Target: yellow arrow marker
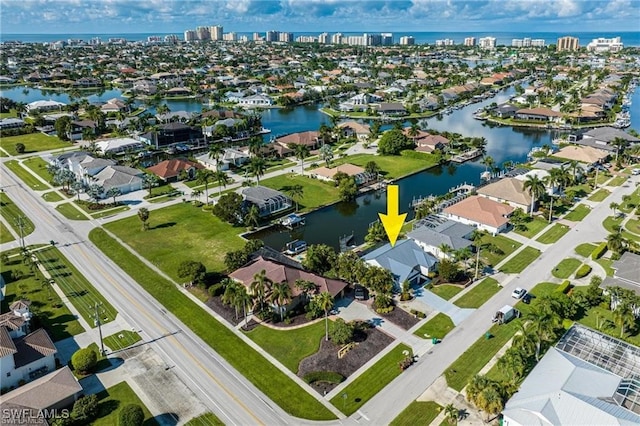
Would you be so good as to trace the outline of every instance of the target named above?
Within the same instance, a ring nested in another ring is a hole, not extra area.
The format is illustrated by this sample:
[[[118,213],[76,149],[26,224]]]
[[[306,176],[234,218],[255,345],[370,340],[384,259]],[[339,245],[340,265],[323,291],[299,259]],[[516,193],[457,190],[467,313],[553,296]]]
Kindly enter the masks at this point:
[[[405,213],[399,215],[399,198],[398,185],[387,185],[387,214],[379,213],[379,215],[392,247],[394,246],[404,222],[407,214]]]

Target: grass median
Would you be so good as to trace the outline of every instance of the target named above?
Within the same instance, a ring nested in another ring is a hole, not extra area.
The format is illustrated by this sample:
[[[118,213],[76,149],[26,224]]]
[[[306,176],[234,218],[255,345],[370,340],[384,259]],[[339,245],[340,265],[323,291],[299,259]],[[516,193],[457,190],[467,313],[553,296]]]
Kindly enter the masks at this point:
[[[356,411],[394,379],[401,374],[401,370],[398,364],[406,357],[403,352],[408,351],[411,357],[411,349],[403,343],[394,348],[379,360],[361,375],[343,389],[340,394],[331,399],[331,403],[342,411],[345,415],[351,415]],[[346,398],[342,395],[346,394]]]
[[[46,184],[41,182],[39,179],[26,169],[20,165],[18,161],[14,160],[6,161],[5,165],[21,180],[28,186],[32,189],[38,191],[43,190],[50,189],[50,186]]]
[[[455,305],[462,308],[478,308],[481,306],[495,294],[502,289],[502,288],[494,278],[487,278],[482,281],[474,285],[474,287],[454,302]]]
[[[8,229],[4,223],[5,222],[0,222],[0,244],[6,243],[9,242],[16,240],[15,239]]]
[[[63,203],[56,206],[55,209],[65,217],[71,220],[88,220],[89,218],[81,211],[79,207],[76,206],[74,202],[66,202],[68,203]]]
[[[173,283],[161,277],[101,229],[93,229],[90,234],[90,240],[137,282],[153,297],[173,314],[258,388],[289,414],[302,418],[316,420],[328,420],[336,418],[331,412],[307,392],[245,343],[229,329],[213,318],[210,314],[179,291]]]
[[[565,279],[570,277],[577,269],[582,263],[581,261],[575,258],[565,258],[553,269],[552,273],[556,278]]]
[[[607,198],[610,194],[611,193],[607,190],[605,189],[601,189],[589,196],[588,200],[598,202],[600,202]]]
[[[26,236],[32,233],[36,229],[32,221],[27,217],[24,214],[17,206],[4,192],[0,192],[0,213],[7,222],[16,233],[18,235],[20,235],[20,229],[19,222],[22,222],[22,236]]]

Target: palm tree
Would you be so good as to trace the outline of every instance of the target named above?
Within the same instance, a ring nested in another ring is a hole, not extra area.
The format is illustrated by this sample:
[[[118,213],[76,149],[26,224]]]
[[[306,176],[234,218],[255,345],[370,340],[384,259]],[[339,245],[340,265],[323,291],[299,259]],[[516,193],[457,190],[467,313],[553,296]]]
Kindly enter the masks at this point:
[[[113,204],[116,205],[116,198],[122,194],[120,189],[116,187],[112,187],[108,189],[105,194],[108,197],[113,198]]]
[[[457,424],[458,419],[459,415],[459,410],[451,403],[444,407],[444,410],[445,416],[449,424]]]
[[[148,222],[150,214],[148,210],[148,209],[143,207],[138,210],[138,216],[142,223],[142,229],[143,231],[148,229],[149,227]]]
[[[257,299],[259,308],[261,309],[264,303],[264,300],[270,295],[270,291],[273,283],[266,275],[266,271],[263,269],[258,273],[254,275],[253,280],[250,285],[250,290],[253,296]]]
[[[257,136],[253,136],[248,140],[249,153],[253,155],[253,156],[257,156],[261,149],[263,145],[263,141],[261,137]]]
[[[281,317],[281,321],[283,321],[284,312],[283,308],[291,299],[291,290],[287,282],[279,282],[281,283],[274,284],[272,290],[270,301],[275,304],[278,308]]]
[[[252,298],[248,293],[246,287],[243,285],[238,285],[237,290],[235,296],[234,305],[239,306],[243,309],[244,319],[244,323],[243,327],[246,328],[247,322],[247,307],[251,304]]]
[[[297,184],[295,185],[289,186],[285,189],[285,193],[292,199],[295,201],[296,207],[296,213],[298,210],[298,204],[301,198],[303,197],[304,193],[304,188],[301,184]]]
[[[316,299],[318,305],[325,313],[325,341],[328,341],[328,315],[329,311],[333,308],[334,302],[333,298],[329,292],[326,291],[319,294]]]
[[[309,147],[307,145],[299,144],[290,144],[289,148],[293,150],[294,151],[294,155],[301,161],[301,174],[304,175],[304,159],[308,157],[310,153]]]
[[[407,132],[408,136],[412,138],[414,146],[416,142],[416,137],[419,135],[420,131],[420,130],[417,124],[416,123],[412,123]]]
[[[628,303],[619,303],[617,307],[613,313],[613,317],[615,325],[620,327],[621,331],[620,336],[621,339],[624,335],[626,326],[632,327],[635,323],[635,317],[631,308]]]
[[[203,191],[198,189],[191,191],[191,198],[195,198],[196,199],[200,197],[203,193]]]
[[[580,163],[576,160],[571,160],[569,164],[569,168],[571,169],[572,173],[572,182],[575,184],[577,180],[577,173],[579,172],[583,173],[584,169]]]
[[[230,280],[226,280],[225,286],[225,290],[220,300],[225,304],[229,305],[233,305],[235,309],[235,317],[237,320],[238,314],[238,305],[236,302],[238,299],[238,294],[241,290],[240,291],[240,287],[244,287],[242,285],[233,280],[229,279]]]
[[[83,190],[85,186],[83,182],[79,180],[77,180],[71,183],[71,189],[76,193],[78,201],[80,200],[80,194],[82,190]]]
[[[294,282],[295,287],[301,291],[303,300],[306,303],[309,299],[309,294],[317,292],[317,286],[314,282],[301,279],[299,279]]]
[[[480,162],[485,165],[485,171],[487,171],[491,170],[493,172],[495,168],[495,160],[490,156],[485,156]]]
[[[620,231],[609,234],[607,237],[607,245],[608,249],[614,252],[619,253],[624,249],[625,245],[625,240]]]
[[[472,234],[472,240],[474,244],[476,251],[476,257],[475,272],[474,279],[478,279],[479,272],[480,254],[481,249],[486,247],[487,245],[483,243],[483,238],[486,234],[486,231],[475,229]]]
[[[545,191],[545,186],[542,180],[538,176],[534,175],[529,175],[525,181],[523,185],[524,189],[529,191],[531,195],[531,206],[530,215],[533,216],[534,206],[535,208],[535,202]]]
[[[222,188],[226,188],[226,185],[231,182],[231,180],[227,174],[224,171],[220,170],[216,170],[218,171],[214,172],[213,177],[218,184],[219,188],[219,196],[221,196]]]
[[[256,178],[258,186],[260,182],[260,177],[263,176],[267,168],[267,165],[265,159],[260,157],[253,157],[249,164],[249,169]]]
[[[488,422],[491,414],[495,415],[502,411],[504,407],[504,402],[503,397],[495,385],[492,385],[483,390],[478,396],[476,405],[483,410],[488,413],[487,420]]]
[[[215,175],[211,170],[207,169],[199,169],[196,174],[196,183],[200,185],[204,185],[205,189],[205,194],[206,204],[209,204],[209,200],[208,187],[209,183],[213,180]]]
[[[527,363],[525,352],[516,347],[512,347],[505,352],[504,355],[499,358],[497,363],[499,370],[506,372],[509,378],[514,384],[524,375]]]
[[[442,243],[438,248],[444,257],[448,258],[453,251],[453,248],[447,244],[446,243]]]
[[[333,151],[330,145],[326,144],[323,144],[319,150],[320,157],[324,160],[327,167],[329,167],[334,155]]]
[[[251,206],[248,210],[244,218],[244,221],[247,226],[255,227],[254,228],[259,226],[260,217],[260,213],[258,207],[255,205],[251,205]]]
[[[208,154],[209,158],[214,159],[216,163],[216,170],[220,171],[220,161],[219,163],[220,158],[224,153],[225,152],[223,147],[222,144],[218,143],[219,142],[214,142],[209,146],[209,150]]]
[[[143,175],[143,185],[147,188],[149,192],[149,196],[151,196],[151,194],[152,188],[156,186],[158,182],[158,179],[156,175],[149,173]]]
[[[466,388],[466,392],[467,400],[472,402],[477,405],[476,402],[478,396],[482,392],[491,384],[489,380],[485,375],[476,374],[469,383]]]
[[[555,337],[555,331],[560,323],[560,318],[554,313],[544,309],[538,305],[532,307],[529,313],[526,317],[529,323],[525,330],[527,334],[533,341],[535,345],[535,355],[536,361],[539,361],[542,345],[546,342],[552,341]]]
[[[611,202],[609,206],[613,211],[613,215],[615,216],[616,215],[616,211],[620,206],[619,204],[615,202]]]
[[[618,159],[619,153],[622,148],[626,147],[627,143],[628,142],[624,139],[620,137],[615,137],[611,143],[616,149],[615,161],[619,160]]]

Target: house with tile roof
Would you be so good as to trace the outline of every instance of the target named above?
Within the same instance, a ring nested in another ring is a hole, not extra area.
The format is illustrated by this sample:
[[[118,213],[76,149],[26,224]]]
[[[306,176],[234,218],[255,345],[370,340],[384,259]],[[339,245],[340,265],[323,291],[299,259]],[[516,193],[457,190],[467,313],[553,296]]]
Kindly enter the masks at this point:
[[[443,214],[449,219],[473,226],[475,226],[482,230],[485,230],[495,235],[508,229],[509,217],[513,212],[515,208],[507,204],[501,203],[479,195],[475,195],[464,199],[463,200],[444,209]]]
[[[264,217],[285,211],[291,209],[293,206],[293,201],[281,192],[273,189],[262,186],[254,186],[241,189],[240,192],[246,204],[257,206],[261,217]]]
[[[44,329],[39,329],[27,335],[16,338],[12,338],[6,326],[0,327],[0,377],[2,377],[2,387],[8,388],[16,386],[23,382],[29,382],[50,372],[55,370],[55,356],[57,350],[50,337]]]
[[[352,164],[346,163],[332,168],[328,168],[323,166],[315,169],[310,172],[311,176],[321,180],[329,181],[333,181],[336,174],[340,172],[348,175],[349,176],[353,176],[357,185],[362,185],[376,179],[376,174],[367,172],[364,168]]]
[[[453,259],[453,253],[446,254],[440,249],[444,245],[449,247],[454,251],[467,248],[473,249],[473,245],[471,237],[475,227],[451,220],[448,220],[443,223],[439,224],[435,227],[425,226],[418,227],[407,234],[407,237],[413,240],[425,251],[432,254],[440,259],[446,258]]]
[[[180,179],[181,174],[185,176],[186,179],[194,179],[198,170],[206,168],[201,164],[182,158],[174,158],[163,161],[153,166],[147,168],[148,171],[156,175],[162,180],[166,182],[176,181]]]
[[[531,195],[529,191],[524,188],[524,183],[522,180],[511,177],[506,177],[478,188],[477,193],[479,195],[501,203],[506,203],[515,208],[520,208],[525,212],[529,212],[531,209]]]
[[[116,188],[120,190],[121,194],[137,191],[143,188],[143,181],[142,177],[144,173],[141,170],[125,166],[110,165],[104,168],[98,173],[94,175],[91,183],[94,183],[102,186],[105,194],[110,188]]]
[[[609,152],[589,146],[583,146],[569,145],[564,147],[554,154],[553,157],[568,160],[574,160],[588,165],[592,165],[603,162],[609,155]]]

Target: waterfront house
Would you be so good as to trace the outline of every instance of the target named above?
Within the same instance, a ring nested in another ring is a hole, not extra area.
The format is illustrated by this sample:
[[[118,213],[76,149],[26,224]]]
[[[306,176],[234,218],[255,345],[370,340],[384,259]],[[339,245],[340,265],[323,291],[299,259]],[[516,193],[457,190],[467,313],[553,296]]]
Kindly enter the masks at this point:
[[[422,226],[408,233],[407,237],[413,240],[425,251],[432,254],[440,259],[446,258],[450,259],[454,257],[453,251],[474,247],[470,238],[476,228],[472,226],[451,220],[448,220],[433,227],[427,226]],[[444,253],[441,249],[444,245],[449,246],[453,253]]]
[[[355,137],[360,140],[367,140],[370,135],[370,129],[369,125],[361,123],[354,121],[346,121],[337,125],[341,130],[343,136],[348,137]]]
[[[43,113],[41,112],[53,111],[57,110],[58,111],[63,110],[61,109],[67,105],[64,103],[51,100],[40,100],[38,101],[31,102],[26,105],[26,110],[27,114],[32,114],[38,112]]]
[[[214,170],[229,170],[232,166],[239,167],[248,162],[251,158],[249,153],[233,146],[232,148],[225,148],[222,155],[216,164],[216,160],[210,157],[208,153],[205,153],[196,157],[198,162],[205,167]]]
[[[143,143],[135,139],[125,137],[119,138],[103,139],[99,141],[95,142],[96,147],[98,151],[105,155],[108,154],[117,154],[124,153],[128,151],[136,151],[140,150],[144,147]]]
[[[610,144],[617,138],[625,140],[629,144],[635,144],[640,143],[640,139],[633,136],[622,130],[611,127],[599,127],[590,130],[584,133],[581,138],[575,141],[576,144],[590,146],[594,148],[610,151],[615,151],[616,147]]]
[[[178,122],[172,122],[166,124],[160,125],[157,131],[153,132],[150,132],[140,136],[140,140],[157,149],[165,148],[179,144],[182,144],[198,142],[203,136],[201,130]]]
[[[538,108],[522,109],[517,110],[515,114],[515,118],[519,120],[527,120],[547,122],[556,121],[556,122],[562,117],[562,113],[554,111],[548,108],[542,107],[536,107]]]
[[[508,229],[509,217],[515,209],[510,205],[501,203],[479,195],[474,195],[448,207],[443,210],[443,214],[449,219],[477,227],[482,230],[485,230],[495,235]]]
[[[96,135],[97,123],[92,120],[84,119],[86,120],[75,120],[71,122],[71,128],[67,135],[71,141],[79,140],[83,139],[85,130],[89,132],[94,135]]]
[[[349,176],[353,176],[357,185],[362,185],[376,179],[376,174],[367,172],[364,168],[348,163],[331,168],[321,167],[314,169],[310,172],[311,176],[321,180],[329,181],[333,181],[335,176],[339,172],[344,173]]]
[[[180,180],[181,176],[184,175],[185,179],[191,180],[196,177],[197,170],[204,169],[204,165],[182,158],[173,158],[175,159],[165,160],[153,166],[146,168],[149,172],[154,174],[165,182],[170,182]]]
[[[121,111],[125,111],[127,108],[126,103],[121,100],[116,98],[113,98],[108,100],[105,104],[101,105],[100,109],[104,113],[117,113]]]
[[[514,106],[507,103],[500,105],[492,111],[492,114],[499,118],[509,118],[514,116],[518,110],[518,108]]]
[[[587,146],[582,146],[570,145],[564,147],[554,154],[553,157],[569,160],[569,161],[574,160],[591,166],[604,161],[608,157],[610,153],[604,150]]]
[[[528,213],[531,209],[531,195],[528,190],[524,190],[524,181],[520,179],[510,177],[508,178],[503,178],[496,181],[478,188],[477,194],[483,197],[502,203],[506,203],[515,208],[519,208]]]
[[[143,181],[142,177],[144,174],[141,170],[125,166],[108,165],[92,176],[92,180],[88,183],[102,186],[104,190],[102,197],[112,188],[115,188],[119,190],[121,194],[137,191],[143,188]]]
[[[384,116],[400,116],[407,115],[407,112],[404,106],[400,103],[383,103],[377,104],[372,107],[379,113]]]
[[[272,98],[264,94],[257,94],[241,98],[238,100],[238,104],[245,107],[265,107],[273,105],[274,103]]]
[[[366,254],[362,259],[367,263],[371,265],[381,267],[390,271],[394,278],[394,284],[395,290],[399,290],[403,282],[407,281],[412,285],[418,285],[426,281],[429,273],[435,270],[438,262],[435,256],[426,252],[412,239],[399,240],[393,247],[388,243],[377,249]]]
[[[245,286],[250,294],[251,292],[251,285],[256,275],[264,271],[267,278],[273,283],[287,283],[291,291],[292,299],[286,306],[282,307],[283,314],[297,306],[300,302],[304,302],[303,298],[304,293],[296,284],[297,281],[302,280],[311,282],[316,286],[316,290],[310,295],[328,292],[335,299],[343,296],[344,289],[349,285],[346,282],[339,280],[327,278],[321,276],[292,266],[290,262],[284,263],[280,263],[274,260],[259,256],[248,264],[232,272],[229,277]],[[277,305],[272,307],[277,311]]]
[[[289,148],[290,145],[305,145],[311,150],[318,148],[321,144],[318,131],[307,131],[301,132],[292,133],[288,135],[280,137],[275,140],[275,144],[279,145],[285,148],[289,149],[289,152],[282,151],[282,156],[287,154],[291,152]]]
[[[410,131],[409,127],[404,129],[404,134],[415,143],[415,150],[419,152],[423,152],[430,153],[437,149],[442,151],[446,151],[450,141],[442,135],[434,135],[424,131],[420,130],[416,136],[410,136]]]
[[[293,207],[293,203],[291,199],[282,193],[276,190],[262,186],[255,186],[241,189],[240,192],[244,200],[247,205],[254,205],[258,207],[260,217],[264,217],[285,211],[290,209]]]

